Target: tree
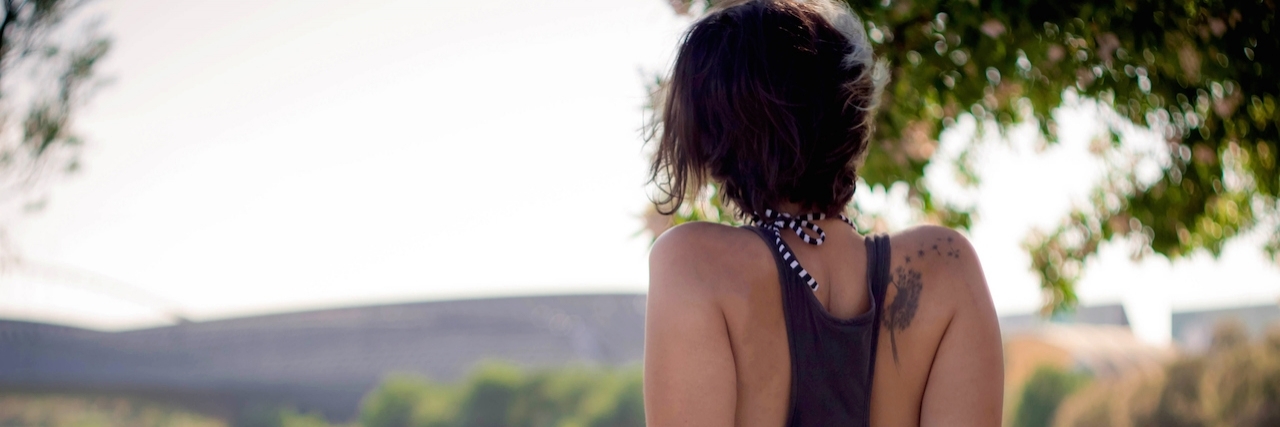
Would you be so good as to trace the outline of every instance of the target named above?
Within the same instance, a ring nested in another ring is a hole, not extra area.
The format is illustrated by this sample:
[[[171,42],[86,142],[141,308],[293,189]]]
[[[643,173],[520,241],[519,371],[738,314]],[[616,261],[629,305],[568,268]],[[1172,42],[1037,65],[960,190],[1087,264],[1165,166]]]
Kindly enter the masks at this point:
[[[0,0],[3,15],[0,19],[0,210],[0,220],[9,220],[11,213],[37,210],[44,206],[47,196],[46,186],[52,176],[74,172],[80,168],[79,155],[84,143],[71,128],[76,110],[92,95],[98,63],[110,49],[110,40],[89,29],[75,38],[62,28],[73,13],[85,4],[85,0]],[[5,244],[4,233],[0,229],[0,261],[13,257],[12,250]]]
[[[1013,427],[1049,426],[1059,406],[1063,400],[1087,381],[1086,377],[1080,374],[1075,374],[1050,366],[1042,366],[1036,370],[1023,387],[1018,407],[1012,422]]]
[[[915,1],[849,2],[852,9],[863,19],[879,59],[888,66],[889,77],[867,161],[858,172],[868,185],[908,184],[910,204],[928,221],[967,230],[978,207],[949,204],[934,195],[923,179],[925,168],[934,161],[940,133],[965,114],[979,121],[979,132],[954,161],[963,185],[978,185],[982,174],[972,168],[970,152],[979,147],[986,131],[1002,137],[1017,126],[1035,126],[1044,145],[1057,142],[1053,112],[1074,95],[1100,106],[1104,135],[1091,149],[1108,167],[1083,206],[1068,214],[1054,230],[1032,231],[1024,243],[1044,291],[1046,312],[1068,308],[1076,302],[1074,287],[1086,263],[1105,241],[1131,241],[1134,259],[1156,254],[1175,260],[1202,249],[1217,257],[1228,240],[1260,227],[1271,236],[1262,249],[1280,263],[1280,132],[1280,77],[1276,71],[1280,49],[1274,1],[1151,0],[1047,2],[961,1]],[[1164,150],[1143,155],[1125,149],[1126,133],[1145,128],[1159,133],[1166,142]],[[674,224],[695,219],[729,220],[714,197],[676,214]],[[713,0],[670,0],[677,13],[697,15],[720,2]],[[1146,177],[1137,164],[1157,164],[1157,173]]]
[[[595,367],[566,367],[547,370],[526,371],[510,364],[489,362],[478,367],[465,381],[454,384],[440,384],[413,377],[394,377],[387,380],[365,397],[361,411],[361,424],[367,427],[431,427],[496,425],[509,427],[570,426],[640,426],[644,424],[642,375],[639,369],[615,369]]]
[[[360,419],[362,425],[369,427],[414,427],[420,424],[414,419],[418,406],[426,406],[425,402],[434,397],[431,393],[434,389],[429,382],[415,377],[394,377],[388,379],[372,390],[362,403]]]
[[[502,427],[512,424],[518,417],[514,410],[520,396],[521,386],[524,380],[523,373],[513,366],[496,364],[484,367],[476,371],[471,378],[464,402],[460,407],[458,421],[460,425],[483,427]]]
[[[1139,370],[1130,372],[1119,378],[1100,379],[1068,396],[1059,406],[1051,424],[1057,426],[1280,426],[1280,347],[1275,345],[1280,337],[1280,324],[1273,324],[1261,340],[1251,341],[1242,323],[1235,320],[1228,320],[1215,328],[1213,343],[1205,354],[1183,354],[1158,372]]]

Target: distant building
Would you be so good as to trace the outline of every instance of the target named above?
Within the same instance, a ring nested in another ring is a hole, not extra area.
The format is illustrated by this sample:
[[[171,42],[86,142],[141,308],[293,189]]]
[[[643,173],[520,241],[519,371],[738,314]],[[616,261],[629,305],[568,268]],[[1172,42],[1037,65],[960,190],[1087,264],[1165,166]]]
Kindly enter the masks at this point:
[[[1236,320],[1243,324],[1251,339],[1256,340],[1260,339],[1269,327],[1280,327],[1280,304],[1273,304],[1193,311],[1176,311],[1172,314],[1171,331],[1173,340],[1180,349],[1192,353],[1202,353],[1208,350],[1212,340],[1215,327],[1223,321]]]
[[[0,390],[100,391],[158,396],[225,417],[234,416],[250,404],[286,403],[307,411],[319,410],[335,421],[353,418],[361,398],[388,373],[412,373],[443,381],[457,381],[477,363],[493,358],[535,368],[579,364],[614,366],[639,364],[643,353],[644,295],[587,295],[484,299],[357,307],[190,323],[124,332],[104,332],[18,321],[0,321]]]
[[[1116,377],[1134,370],[1159,369],[1174,353],[1171,348],[1148,344],[1138,340],[1127,327],[1108,325],[1071,325],[1051,324],[1021,332],[1005,337],[1007,375],[1029,374],[1042,365],[1049,365],[1066,371],[1081,372],[1097,377]]]
[[[1170,348],[1146,344],[1137,339],[1132,332],[1123,305],[1080,306],[1072,312],[1046,319],[1037,314],[1005,316],[999,319],[1005,349],[1006,379],[1009,384],[1019,385],[1039,367],[1046,365],[1069,371],[1082,372],[1095,376],[1107,377],[1116,376],[1134,369],[1157,367],[1172,353]]]
[[[999,317],[1000,328],[1003,334],[1008,335],[1035,328],[1048,324],[1080,324],[1121,326],[1128,328],[1130,324],[1123,306],[1119,304],[1108,304],[1110,305],[1087,306],[1078,306],[1073,311],[1055,315],[1047,319],[1038,313],[1032,313]]]

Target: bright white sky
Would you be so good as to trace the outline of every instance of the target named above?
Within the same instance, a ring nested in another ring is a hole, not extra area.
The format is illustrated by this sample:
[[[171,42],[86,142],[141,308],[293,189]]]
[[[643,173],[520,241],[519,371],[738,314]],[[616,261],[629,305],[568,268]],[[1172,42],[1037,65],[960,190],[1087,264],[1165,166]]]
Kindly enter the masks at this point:
[[[94,6],[117,43],[103,70],[115,79],[80,116],[76,125],[91,143],[84,172],[58,185],[48,209],[13,226],[14,240],[33,269],[0,277],[0,316],[115,330],[156,324],[164,319],[140,294],[167,301],[195,320],[356,304],[502,295],[645,291],[648,240],[637,233],[645,206],[645,161],[641,138],[644,72],[666,68],[686,20],[675,16],[663,0],[578,0],[458,2],[433,1],[286,1],[152,2],[104,0]],[[1026,137],[981,152],[981,219],[970,235],[985,266],[998,310],[1004,315],[1032,311],[1041,297],[1019,244],[1032,226],[1048,227],[1086,194],[1091,179],[1079,165],[1097,164],[1084,150],[1093,133],[1089,108],[1064,110],[1062,145],[1040,154]],[[1280,296],[1280,271],[1261,256],[1259,235],[1229,245],[1220,261],[1201,254],[1172,266],[1159,257],[1132,264],[1124,243],[1105,247],[1078,288],[1085,304],[1124,302],[1138,335],[1152,342],[1168,341],[1169,310],[1271,302]],[[860,192],[868,205],[885,208],[902,225],[910,223],[900,191]],[[963,121],[941,148],[954,147],[974,125]]]

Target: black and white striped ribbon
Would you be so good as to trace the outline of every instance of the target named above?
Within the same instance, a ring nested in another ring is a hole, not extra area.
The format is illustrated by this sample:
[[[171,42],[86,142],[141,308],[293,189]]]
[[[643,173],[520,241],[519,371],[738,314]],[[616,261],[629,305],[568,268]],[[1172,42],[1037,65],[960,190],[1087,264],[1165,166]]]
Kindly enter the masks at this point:
[[[825,232],[817,225],[811,222],[825,219],[827,215],[820,213],[812,213],[794,217],[789,214],[766,209],[763,215],[756,214],[755,221],[759,227],[772,230],[776,237],[775,241],[777,248],[783,259],[800,277],[812,290],[817,290],[819,285],[815,279],[804,269],[781,237],[781,230],[785,228],[794,231],[805,243],[813,245],[821,245],[825,240]],[[839,218],[851,226],[856,227],[845,215],[838,215]],[[816,237],[805,231],[809,230],[816,233]]]

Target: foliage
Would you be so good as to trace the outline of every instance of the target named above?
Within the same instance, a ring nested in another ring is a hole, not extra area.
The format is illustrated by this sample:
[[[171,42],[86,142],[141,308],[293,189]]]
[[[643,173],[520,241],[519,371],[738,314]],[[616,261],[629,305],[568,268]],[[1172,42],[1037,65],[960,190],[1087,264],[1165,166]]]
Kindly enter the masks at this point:
[[[1098,383],[1070,396],[1062,403],[1053,425],[1062,427],[1083,426],[1144,426],[1148,425],[1196,427],[1201,426],[1280,426],[1280,325],[1272,329],[1264,340],[1254,343],[1248,341],[1239,324],[1227,323],[1220,326],[1215,335],[1214,344],[1206,354],[1185,356],[1174,361],[1159,375],[1138,374],[1115,381]]]
[[[301,413],[291,410],[287,411],[282,411],[280,415],[280,427],[329,427],[330,425],[322,415],[315,413]]]
[[[1012,423],[1013,427],[1041,427],[1048,426],[1061,402],[1074,391],[1084,385],[1087,378],[1080,374],[1073,374],[1051,366],[1042,366],[1035,371],[1025,384],[1022,391],[1019,405]]]
[[[490,364],[481,367],[462,384],[450,385],[440,384],[411,376],[398,376],[390,378],[367,396],[362,406],[361,419],[363,427],[410,427],[485,426],[525,427],[560,426],[568,427],[643,426],[642,378],[637,370],[612,371],[599,369],[569,368],[531,372],[524,372],[510,365]]]
[[[226,423],[216,419],[186,411],[182,409],[145,400],[114,396],[26,393],[10,393],[0,393],[0,426],[93,427],[133,427],[142,426],[165,427],[226,427]],[[304,425],[292,425],[288,427],[312,427]]]
[[[75,172],[80,167],[79,156],[84,141],[72,131],[72,121],[77,109],[92,93],[99,61],[110,51],[110,40],[89,30],[74,38],[61,28],[72,14],[84,4],[85,0],[0,0],[0,99],[0,210],[1,220],[15,208],[19,211],[37,210],[44,205],[47,195],[43,188],[49,177],[57,174]],[[0,232],[0,257],[10,257],[4,242]]]
[[[318,413],[302,413],[291,407],[274,407],[269,406],[260,408],[252,408],[240,417],[235,423],[235,427],[332,427],[324,416]]]
[[[970,162],[988,131],[1002,137],[1022,125],[1036,128],[1046,145],[1056,142],[1054,111],[1064,106],[1064,100],[1078,96],[1099,106],[1105,135],[1091,149],[1107,169],[1090,196],[1054,230],[1032,232],[1025,242],[1046,297],[1046,310],[1061,310],[1075,303],[1074,285],[1102,243],[1115,240],[1131,241],[1135,259],[1153,252],[1174,260],[1201,249],[1218,256],[1226,242],[1257,227],[1275,228],[1264,249],[1280,261],[1280,107],[1280,77],[1277,72],[1280,37],[1276,36],[1275,1],[1228,2],[1197,0],[1029,2],[916,0],[849,3],[864,20],[879,58],[889,66],[890,76],[866,163],[859,174],[868,185],[888,187],[901,181],[910,187],[909,202],[927,221],[967,229],[979,207],[954,205],[935,196],[923,179],[926,168],[934,159],[940,133],[964,114],[979,120],[979,131],[955,160],[961,184],[978,185],[981,175]],[[1143,128],[1157,132],[1168,143],[1154,154],[1126,149],[1125,137]],[[697,15],[719,2],[715,0],[670,0],[677,12]],[[675,222],[711,217],[696,206],[676,216]],[[1092,179],[1087,168],[1081,167],[1079,179]],[[1142,165],[1151,165],[1152,174],[1142,173]]]
[[[361,415],[362,424],[367,427],[404,427],[412,425],[425,425],[425,423],[414,423],[415,410],[422,402],[443,400],[438,395],[433,399],[427,399],[433,389],[432,384],[417,378],[405,376],[403,377],[393,377],[385,381],[366,397]]]

